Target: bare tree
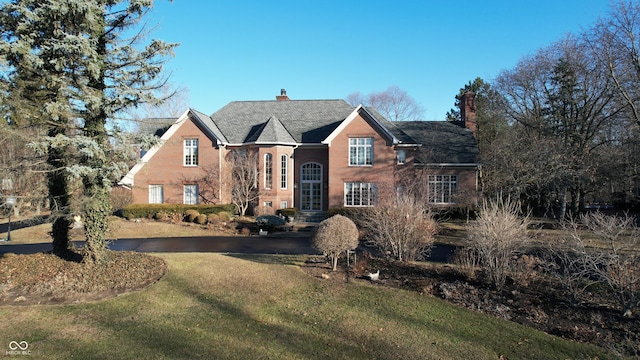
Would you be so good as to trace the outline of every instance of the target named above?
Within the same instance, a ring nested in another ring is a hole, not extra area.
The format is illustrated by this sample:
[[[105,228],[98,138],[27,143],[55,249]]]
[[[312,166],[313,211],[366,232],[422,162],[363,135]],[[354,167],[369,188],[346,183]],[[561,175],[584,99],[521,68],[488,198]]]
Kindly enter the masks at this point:
[[[245,215],[250,206],[258,199],[259,195],[257,184],[257,180],[259,175],[258,166],[258,153],[247,149],[237,149],[232,151],[228,154],[231,167],[231,191],[233,204],[237,206],[240,215]]]
[[[360,104],[370,107],[374,109],[390,121],[407,121],[420,120],[423,115],[424,110],[418,103],[403,90],[396,85],[392,85],[384,91],[380,92],[373,92],[363,97],[359,92],[355,92],[347,96],[347,100],[352,106],[356,106]]]
[[[174,88],[167,84],[157,91],[159,99],[158,102],[141,104],[138,108],[130,110],[131,121],[134,121],[135,131],[140,134],[153,134],[158,130],[169,126],[174,123],[179,116],[189,108],[188,90],[184,88]]]
[[[332,271],[337,270],[337,261],[341,253],[350,250],[357,248],[358,244],[359,232],[354,222],[345,216],[339,215],[334,215],[320,223],[313,237],[313,247],[332,259]]]
[[[17,197],[13,210],[16,217],[20,216],[22,208],[26,205],[33,207],[38,214],[47,198],[47,183],[44,169],[46,168],[46,158],[38,155],[26,145],[37,137],[37,130],[4,123],[0,125],[0,166],[0,192],[6,195],[13,195]]]
[[[560,213],[566,209],[576,213],[583,208],[586,194],[599,182],[597,169],[596,154],[601,150],[603,145],[614,140],[617,136],[616,129],[623,108],[616,99],[613,83],[601,63],[595,61],[592,49],[579,38],[569,37],[522,60],[514,70],[505,71],[496,79],[496,87],[504,100],[505,110],[511,123],[516,122],[527,128],[528,132],[545,141],[555,143],[555,157],[562,158],[562,164],[552,176],[556,178],[558,200],[561,204]]]
[[[640,6],[637,2],[613,1],[609,13],[606,17],[601,18],[591,30],[584,35],[593,49],[593,54],[607,69],[610,77],[613,81],[623,103],[627,105],[630,118],[640,125],[640,90],[637,85],[640,80]]]

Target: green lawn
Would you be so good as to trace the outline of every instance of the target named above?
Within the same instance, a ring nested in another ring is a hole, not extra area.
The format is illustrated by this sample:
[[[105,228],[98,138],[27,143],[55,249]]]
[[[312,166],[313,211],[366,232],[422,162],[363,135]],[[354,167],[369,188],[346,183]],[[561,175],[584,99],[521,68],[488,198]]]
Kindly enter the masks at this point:
[[[59,306],[0,306],[0,355],[11,356],[9,346],[12,341],[29,343],[30,359],[359,359],[498,359],[503,356],[509,359],[606,359],[614,356],[596,347],[563,340],[514,323],[481,315],[434,298],[413,292],[383,287],[359,280],[348,283],[323,280],[306,274],[296,265],[303,257],[275,256],[235,256],[207,253],[157,253],[169,264],[169,272],[162,280],[146,289],[101,302]]]

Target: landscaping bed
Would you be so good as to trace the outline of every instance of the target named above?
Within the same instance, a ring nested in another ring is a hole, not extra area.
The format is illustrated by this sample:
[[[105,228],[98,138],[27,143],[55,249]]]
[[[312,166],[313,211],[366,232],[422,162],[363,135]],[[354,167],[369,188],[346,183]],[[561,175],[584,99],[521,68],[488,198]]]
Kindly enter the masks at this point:
[[[306,272],[325,281],[369,281],[366,274],[380,270],[379,280],[371,283],[380,286],[384,286],[416,291],[427,296],[434,296],[481,313],[516,322],[561,337],[606,348],[625,356],[640,357],[640,318],[637,313],[629,317],[625,317],[598,294],[593,294],[590,302],[577,305],[567,303],[562,284],[541,276],[532,276],[525,285],[518,286],[512,281],[501,292],[489,288],[479,281],[469,280],[452,266],[443,264],[387,262],[380,259],[361,255],[357,260],[356,266],[352,266],[348,272],[341,269],[333,273],[328,263],[319,257],[313,257],[302,267]]]

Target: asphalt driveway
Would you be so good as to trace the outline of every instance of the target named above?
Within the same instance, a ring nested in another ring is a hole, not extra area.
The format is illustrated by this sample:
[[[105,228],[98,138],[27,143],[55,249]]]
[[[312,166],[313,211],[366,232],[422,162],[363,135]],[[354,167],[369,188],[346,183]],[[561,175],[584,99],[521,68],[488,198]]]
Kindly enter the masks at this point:
[[[285,254],[289,255],[302,254],[319,254],[311,245],[311,235],[307,233],[288,232],[272,234],[267,236],[251,236],[247,237],[235,236],[189,237],[143,238],[118,239],[111,242],[108,248],[118,251],[155,252],[209,252],[255,254]],[[8,242],[0,242],[0,256],[5,253],[28,254],[52,251],[52,243],[22,244],[15,244]],[[437,262],[447,262],[455,251],[455,246],[450,245],[436,244],[432,249],[430,255],[427,260]],[[83,241],[74,241],[74,246],[83,247]],[[361,250],[376,252],[372,249],[363,248]]]
[[[241,237],[236,236],[188,237],[142,238],[119,239],[112,241],[109,245],[110,249],[118,251],[155,252],[211,252],[234,253],[269,254],[319,254],[316,250],[311,247],[311,239],[308,234],[291,233],[281,236],[276,235]],[[22,244],[15,244],[8,242],[0,242],[0,254],[7,253],[26,254],[52,251],[52,243]],[[82,241],[74,241],[74,245],[78,247],[84,246]]]

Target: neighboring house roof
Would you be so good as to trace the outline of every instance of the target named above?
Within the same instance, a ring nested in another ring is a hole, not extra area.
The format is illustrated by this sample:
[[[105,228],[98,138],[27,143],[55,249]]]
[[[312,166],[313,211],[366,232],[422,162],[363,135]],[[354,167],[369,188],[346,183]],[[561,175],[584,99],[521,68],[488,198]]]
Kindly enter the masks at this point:
[[[471,164],[476,164],[479,159],[479,152],[476,141],[471,131],[452,123],[444,121],[404,121],[389,123],[395,130],[392,130],[403,143],[411,142],[424,145],[420,149],[420,154],[416,160],[424,165],[435,164],[454,164],[458,165]]]
[[[321,143],[355,109],[343,100],[288,100],[286,101],[238,101],[229,103],[210,117],[227,139],[229,144],[242,144],[255,141],[269,141],[279,138],[288,138],[287,134],[297,143]],[[272,124],[266,126],[270,119],[275,119]],[[268,132],[263,137],[261,132]]]

